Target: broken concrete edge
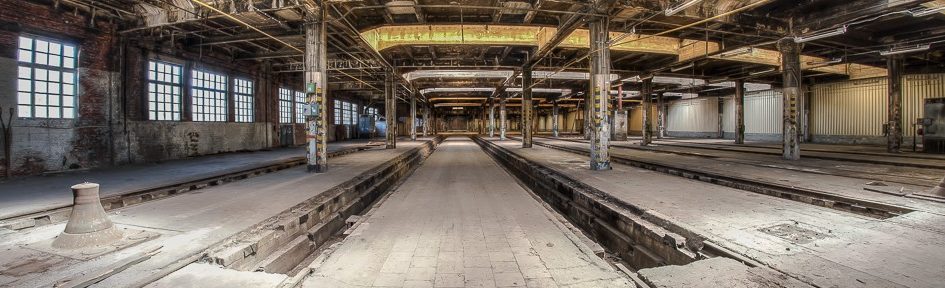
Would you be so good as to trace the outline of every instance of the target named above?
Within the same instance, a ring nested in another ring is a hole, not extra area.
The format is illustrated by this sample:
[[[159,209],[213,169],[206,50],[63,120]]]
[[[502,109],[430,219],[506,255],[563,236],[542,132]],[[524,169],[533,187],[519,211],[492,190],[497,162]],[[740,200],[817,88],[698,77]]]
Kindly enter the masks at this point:
[[[212,246],[205,261],[212,262],[231,269],[242,270],[257,270],[261,261],[277,248],[282,247],[291,240],[304,236],[315,247],[324,243],[334,234],[345,227],[344,218],[362,211],[382,195],[389,191],[390,186],[415,168],[421,160],[429,156],[443,138],[436,138],[372,169],[350,180],[298,204],[250,229],[233,236],[221,244]],[[263,267],[264,272],[274,272]]]
[[[827,160],[854,162],[869,164],[900,166],[931,169],[945,169],[945,165],[914,163],[891,162],[871,159],[838,157],[832,156],[822,156],[806,154],[802,157]],[[875,153],[844,151],[831,151],[820,149],[816,150],[807,150],[814,152],[848,154],[872,156],[892,156],[894,155]],[[712,149],[756,154],[773,155],[781,155],[781,153],[774,153],[759,151],[755,151],[722,147],[713,147]],[[664,143],[660,145],[676,147],[699,148],[693,145],[669,144]],[[904,156],[908,158],[934,160],[926,157],[910,156]],[[781,149],[776,148],[760,146],[744,146],[765,149]],[[614,146],[631,148],[630,146],[618,145]]]
[[[301,217],[287,217],[300,207],[316,201],[316,197],[323,200],[325,192],[306,200],[255,225],[233,235],[210,245],[205,249],[191,254],[140,279],[127,287],[144,287],[194,262],[214,262],[211,253],[218,250],[233,246],[235,250],[255,256],[258,251],[259,245],[234,245],[256,234],[260,234],[264,227],[274,230],[273,228],[284,229],[291,226],[293,220],[297,221],[301,218],[308,219],[307,213]],[[406,158],[412,154],[418,154],[423,151],[428,151],[427,156],[433,152],[429,152],[445,138],[438,136],[420,146],[404,152],[396,158],[381,164],[350,180],[333,187],[326,192],[333,191],[340,193],[353,182],[359,179],[366,179],[363,175],[372,173],[376,174],[385,167],[395,162],[399,159]],[[260,239],[267,237],[267,235],[261,235]]]
[[[222,170],[210,175],[202,175],[186,178],[175,183],[158,185],[121,192],[100,198],[105,211],[109,211],[182,194],[208,187],[250,178],[256,176],[286,169],[305,164],[307,159],[303,156],[299,156],[277,161],[270,161],[249,167],[241,167]],[[30,211],[9,215],[4,219],[0,219],[0,227],[12,230],[19,230],[47,225],[67,221],[72,209],[72,204],[47,207],[40,210]],[[328,157],[331,158],[371,149],[375,147],[366,145],[348,148],[328,153]]]
[[[579,250],[589,257],[597,257],[607,262],[612,265],[619,264],[608,260],[605,256],[606,250],[598,243],[592,240],[580,229],[574,226],[565,216],[558,212],[548,203],[543,200],[540,195],[534,191],[518,177],[512,177],[517,184],[533,199],[544,209],[542,211],[558,228]],[[500,163],[496,162],[497,165],[511,175],[515,175],[508,168]]]
[[[632,159],[619,156],[611,155],[611,161],[617,163],[700,181],[746,191],[834,209],[841,211],[882,219],[890,218],[917,211],[911,208],[841,195],[829,192],[791,186],[778,183],[761,182],[743,177],[723,175],[704,171],[699,171],[679,166]],[[536,145],[571,153],[583,155],[588,152],[579,149],[535,141]]]
[[[474,139],[490,155],[539,195],[542,199],[568,218],[571,222],[589,233],[603,246],[634,267],[653,267],[671,264],[686,264],[697,260],[702,256],[684,245],[688,239],[680,234],[690,235],[692,241],[701,241],[700,235],[684,230],[678,226],[663,227],[642,217],[645,213],[640,208],[614,198],[605,193],[566,176],[546,168],[493,143],[474,136]],[[660,221],[665,224],[671,221]]]

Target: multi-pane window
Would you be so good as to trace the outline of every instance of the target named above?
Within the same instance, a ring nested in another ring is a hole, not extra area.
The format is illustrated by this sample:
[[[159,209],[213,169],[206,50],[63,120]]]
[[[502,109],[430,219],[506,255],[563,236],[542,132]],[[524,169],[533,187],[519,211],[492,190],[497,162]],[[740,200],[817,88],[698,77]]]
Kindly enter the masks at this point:
[[[21,36],[19,40],[18,53],[18,71],[17,100],[19,117],[52,118],[75,118],[77,73],[76,68],[77,51],[76,46],[55,41]]]
[[[279,119],[280,123],[285,124],[291,124],[293,121],[293,91],[289,89],[283,88],[279,88]]]
[[[333,104],[334,125],[338,125],[342,124],[342,112],[341,114],[342,108],[342,101],[336,99],[336,100],[333,101],[334,105]]]
[[[305,123],[304,107],[307,105],[306,100],[306,94],[302,92],[298,91],[294,91],[295,95],[295,99],[296,123]]]
[[[148,72],[148,114],[150,120],[180,120],[182,95],[181,86],[181,76],[182,66],[165,62],[149,61]]]
[[[351,125],[356,125],[358,120],[359,105],[352,103],[344,101],[339,100],[335,100],[334,105],[335,124],[338,125],[348,124]]]
[[[224,75],[196,70],[192,70],[192,115],[194,121],[203,121],[222,122],[227,121],[227,107],[226,103],[227,87],[227,77]]]
[[[234,78],[234,90],[233,90],[235,110],[235,122],[254,122],[253,82],[249,80]]]

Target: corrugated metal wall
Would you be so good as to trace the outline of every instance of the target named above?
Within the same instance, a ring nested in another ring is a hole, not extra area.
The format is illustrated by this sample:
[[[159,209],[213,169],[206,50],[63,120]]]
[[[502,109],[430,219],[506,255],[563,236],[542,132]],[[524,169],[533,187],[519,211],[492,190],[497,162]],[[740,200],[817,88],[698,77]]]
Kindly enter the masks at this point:
[[[812,86],[811,125],[813,135],[844,135],[867,136],[882,136],[882,128],[887,118],[887,78],[871,78],[866,79],[816,85]],[[918,75],[906,75],[903,79],[903,91],[902,116],[904,136],[909,137],[915,136],[912,125],[916,119],[923,116],[924,99],[945,97],[945,74],[920,74]]]
[[[887,82],[885,78],[872,78],[866,79],[815,85],[811,86],[811,134],[816,135],[875,136],[882,136],[882,126],[887,119],[886,112]]]
[[[941,98],[945,97],[945,74],[925,74],[921,75],[908,75],[903,78],[903,127],[905,136],[910,137],[914,135],[914,130],[912,126],[916,119],[924,116],[924,100],[932,98]]]
[[[669,132],[718,132],[718,98],[698,98],[696,99],[687,99],[674,101],[669,104],[666,127]]]
[[[745,133],[751,134],[755,133],[764,134],[778,134],[782,133],[783,119],[783,96],[780,90],[767,90],[746,93],[744,106],[745,114]],[[731,115],[731,126],[734,126],[734,113]],[[732,102],[730,111],[734,112],[734,102]]]
[[[810,131],[815,136],[867,136],[882,137],[882,126],[886,121],[887,82],[885,78],[866,79],[820,84],[811,86]],[[713,98],[701,98],[674,101],[669,104],[667,119],[667,127],[669,132],[716,132],[717,114],[717,100]],[[945,97],[945,74],[906,75],[903,80],[903,120],[904,136],[912,137],[914,133],[912,124],[917,118],[922,117],[924,99]],[[777,90],[767,90],[747,93],[745,99],[746,133],[773,134],[780,134],[782,130],[782,93]],[[734,132],[734,103],[731,96],[721,98],[723,102],[723,128],[725,132]],[[642,113],[637,109],[631,111],[630,131],[640,131]]]

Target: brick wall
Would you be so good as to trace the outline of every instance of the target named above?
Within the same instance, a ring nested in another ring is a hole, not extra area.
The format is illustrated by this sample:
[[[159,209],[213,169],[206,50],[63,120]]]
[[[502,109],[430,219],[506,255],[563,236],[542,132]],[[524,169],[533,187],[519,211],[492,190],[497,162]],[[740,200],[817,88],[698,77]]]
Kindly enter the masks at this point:
[[[235,61],[206,47],[198,53],[164,43],[153,43],[121,38],[117,32],[120,28],[105,21],[98,21],[90,29],[88,19],[82,14],[28,1],[0,0],[0,50],[0,103],[7,117],[7,108],[16,106],[17,45],[20,34],[40,35],[75,43],[79,49],[78,116],[74,119],[14,118],[12,139],[0,139],[0,143],[11,142],[13,149],[13,175],[25,175],[172,159],[226,152],[265,149],[278,146],[303,144],[305,128],[300,124],[289,124],[295,133],[294,143],[280,143],[277,90],[280,86],[301,89],[301,73],[266,74],[265,65]],[[252,78],[256,87],[255,123],[215,122],[189,122],[189,91],[184,91],[184,121],[147,121],[146,67],[148,59],[171,58],[191,66],[208,67],[228,75]],[[0,159],[0,177],[8,168],[4,159]]]

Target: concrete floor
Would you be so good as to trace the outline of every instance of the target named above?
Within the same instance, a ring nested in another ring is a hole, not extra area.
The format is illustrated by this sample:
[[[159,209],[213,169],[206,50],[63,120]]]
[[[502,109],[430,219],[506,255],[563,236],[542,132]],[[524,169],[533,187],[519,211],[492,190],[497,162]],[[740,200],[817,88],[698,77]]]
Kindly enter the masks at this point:
[[[457,137],[446,140],[426,162],[379,206],[306,281],[304,287],[629,287],[626,276],[595,255],[580,239],[522,187],[471,140]]]
[[[29,249],[22,246],[40,239],[50,239],[62,231],[65,223],[38,227],[23,235],[19,233],[0,234],[0,251],[5,251],[0,259],[0,277],[0,284],[21,287],[49,286],[57,280],[82,275],[83,271],[97,271],[141,252],[159,249],[156,255],[94,285],[96,287],[121,287],[143,285],[160,278],[168,267],[175,267],[177,263],[185,265],[198,259],[199,253],[208,247],[225,239],[324,191],[336,186],[406,152],[421,142],[400,142],[395,150],[369,150],[341,156],[330,161],[328,172],[320,174],[307,173],[304,167],[296,167],[190,193],[120,209],[109,214],[113,222],[120,227],[140,229],[161,233],[160,237],[129,248],[88,261],[80,261]],[[26,263],[31,263],[33,272],[20,275],[7,273]]]
[[[740,176],[761,182],[787,184],[793,186],[853,198],[861,199],[926,211],[945,211],[945,203],[910,198],[895,194],[901,189],[905,193],[921,193],[938,183],[945,173],[945,169],[922,168],[809,158],[802,157],[799,161],[782,160],[779,155],[759,154],[720,150],[694,149],[661,146],[657,144],[642,149],[637,143],[616,142],[611,147],[610,151],[612,155],[631,159],[684,167],[689,169]],[[588,150],[588,145],[584,140],[566,139],[534,138],[538,142]],[[865,184],[876,181],[885,183],[887,187],[879,187]],[[937,159],[912,159],[926,163],[939,163]],[[846,155],[851,157],[868,158],[873,157],[866,155]],[[870,191],[863,188],[880,189],[889,193]]]
[[[539,146],[523,150],[519,141],[484,138],[520,156],[670,221],[764,266],[753,268],[722,258],[703,260],[684,266],[666,266],[640,270],[638,274],[655,287],[940,287],[945,281],[945,203],[901,195],[865,190],[867,182],[878,181],[907,192],[923,190],[945,175],[940,159],[919,154],[889,155],[875,147],[810,146],[800,161],[782,161],[776,148],[763,142],[737,147],[712,139],[668,139],[642,149],[634,141],[614,142],[610,155],[701,171],[731,174],[762,183],[779,183],[846,197],[905,207],[915,211],[885,220],[613,163],[613,171],[588,171],[586,156]],[[601,248],[536,198],[467,137],[459,136],[445,140],[425,162],[356,226],[352,233],[315,263],[313,273],[301,283],[305,287],[632,287],[629,277],[595,254]],[[422,143],[402,140],[396,150],[372,149],[331,159],[328,174],[311,174],[297,167],[111,211],[109,216],[119,227],[155,232],[161,236],[127,249],[86,260],[45,253],[28,245],[42,239],[50,239],[63,230],[64,222],[30,229],[23,232],[0,231],[0,286],[30,287],[49,286],[58,280],[104,269],[150,250],[158,253],[94,285],[98,287],[138,286],[151,283],[151,287],[217,287],[251,285],[270,288],[294,275],[229,270],[218,266],[195,263],[201,251],[397,156]],[[103,196],[303,156],[299,148],[250,153],[237,153],[113,169],[27,178],[0,183],[0,215],[13,215],[72,202],[64,187],[87,179],[103,183]],[[589,145],[578,138],[556,139],[536,137],[535,142],[584,149]],[[330,145],[332,151],[366,143],[353,142]],[[911,162],[930,167],[908,167]],[[803,157],[817,152],[822,158]]]
[[[68,187],[83,182],[92,182],[101,184],[100,196],[117,195],[147,188],[223,174],[229,171],[250,169],[305,156],[305,149],[301,147],[291,147],[265,151],[230,153],[155,163],[123,166],[103,169],[18,178],[0,183],[0,219],[8,218],[12,216],[59,207],[71,204],[73,199]],[[329,152],[369,145],[369,141],[344,141],[331,143],[328,148]]]
[[[940,265],[945,257],[945,228],[945,209],[938,203],[915,204],[924,210],[883,220],[794,201],[776,198],[614,163],[611,171],[591,171],[586,168],[587,157],[542,147],[523,149],[519,141],[489,139],[518,155],[569,176],[619,199],[632,203],[645,210],[662,215],[718,244],[807,283],[821,287],[940,287],[945,281],[945,266]],[[796,181],[839,188],[844,184],[795,177]],[[716,169],[738,173],[759,168],[738,170],[738,165],[717,163]],[[815,236],[793,237],[770,232],[779,228]],[[647,152],[667,161],[686,160],[662,153]],[[715,161],[689,160],[684,165],[710,165]],[[632,154],[636,157],[647,157],[642,154]],[[852,192],[859,187],[848,187]]]

